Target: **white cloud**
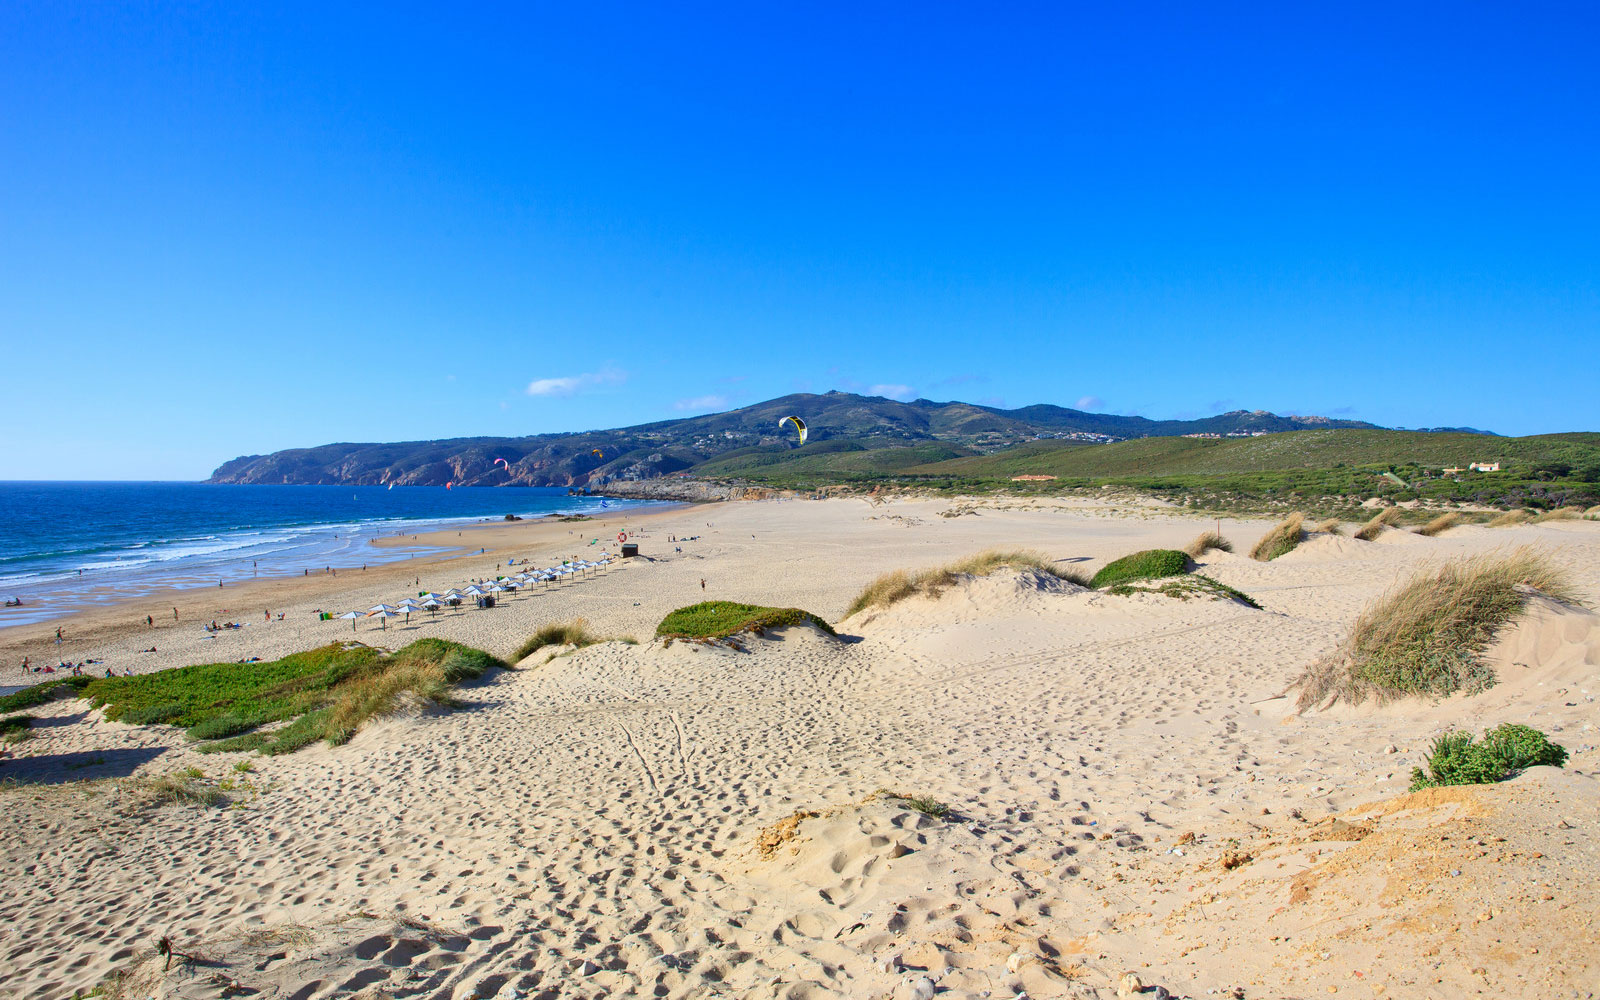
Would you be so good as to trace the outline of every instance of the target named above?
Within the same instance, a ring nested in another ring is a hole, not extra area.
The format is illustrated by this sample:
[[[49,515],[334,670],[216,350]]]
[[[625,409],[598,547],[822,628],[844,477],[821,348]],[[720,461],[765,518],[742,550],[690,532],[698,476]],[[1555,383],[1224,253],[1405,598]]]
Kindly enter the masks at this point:
[[[599,386],[620,384],[626,380],[626,373],[609,364],[598,371],[571,376],[556,377],[535,379],[527,385],[526,393],[531,396],[562,396],[571,395],[581,390]]]
[[[898,384],[874,384],[868,388],[868,395],[881,396],[902,401],[907,401],[916,397],[916,392],[914,388],[906,385]]]
[[[1097,396],[1089,395],[1078,399],[1075,404],[1075,408],[1080,410],[1093,411],[1098,410],[1105,405],[1103,400]]]
[[[726,408],[729,404],[728,396],[712,394],[677,400],[673,405],[675,410],[686,411],[712,411]]]

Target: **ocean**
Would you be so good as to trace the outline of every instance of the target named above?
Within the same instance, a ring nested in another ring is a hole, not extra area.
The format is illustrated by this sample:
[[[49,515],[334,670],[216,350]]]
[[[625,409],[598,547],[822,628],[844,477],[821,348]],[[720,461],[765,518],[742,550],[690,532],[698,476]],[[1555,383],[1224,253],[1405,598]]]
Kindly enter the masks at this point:
[[[168,587],[203,587],[258,576],[288,576],[327,566],[375,565],[409,558],[423,548],[378,548],[369,544],[374,537],[488,520],[572,513],[596,514],[661,505],[650,502],[567,495],[565,488],[487,488],[220,485],[178,482],[0,482],[0,598],[21,600],[23,605],[0,608],[0,627],[39,621],[90,605],[137,596]]]

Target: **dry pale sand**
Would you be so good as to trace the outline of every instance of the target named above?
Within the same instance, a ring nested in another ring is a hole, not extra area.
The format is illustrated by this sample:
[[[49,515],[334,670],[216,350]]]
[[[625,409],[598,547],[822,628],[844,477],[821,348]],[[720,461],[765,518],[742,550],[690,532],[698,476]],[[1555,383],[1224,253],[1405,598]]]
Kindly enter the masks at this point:
[[[1600,525],[1568,522],[1372,543],[1323,536],[1270,565],[1212,552],[1202,570],[1264,604],[1100,594],[1009,571],[840,623],[841,640],[799,627],[730,647],[606,643],[475,682],[458,712],[408,712],[365,729],[349,746],[257,759],[228,807],[150,806],[124,775],[159,775],[192,765],[224,775],[242,755],[196,755],[174,730],[107,723],[75,701],[54,702],[5,774],[4,902],[0,904],[0,994],[65,997],[123,971],[122,995],[202,997],[911,997],[923,977],[939,997],[1115,997],[1126,972],[1181,997],[1587,997],[1600,979],[1600,797],[1596,786],[1600,621],[1542,601],[1492,652],[1503,683],[1477,697],[1293,716],[1284,689],[1385,588],[1425,561],[1531,542],[1571,569],[1591,601],[1600,595]],[[640,560],[555,592],[360,638],[393,644],[439,634],[505,654],[541,623],[582,614],[602,631],[648,637],[664,612],[705,596],[807,607],[836,623],[858,588],[881,570],[929,566],[991,546],[1031,547],[1086,571],[1137,548],[1181,545],[1210,524],[1155,507],[1116,511],[1080,504],[829,501],[716,505],[655,516]],[[1573,753],[1566,770],[1536,769],[1500,786],[1405,793],[1409,770],[1439,731],[1507,721],[1536,724]],[[160,662],[268,656],[350,634],[348,624],[309,621],[326,592],[288,604],[289,620],[207,641],[171,629]],[[424,578],[423,587],[451,586],[507,557],[558,552],[566,540],[513,534]],[[407,593],[367,580],[337,600],[350,608]],[[1223,532],[1244,552],[1270,522],[1223,522]],[[937,820],[882,791],[948,802],[953,814]],[[182,956],[167,971],[151,951],[164,934]],[[102,624],[108,658],[136,636]],[[668,534],[703,536],[674,555]]]

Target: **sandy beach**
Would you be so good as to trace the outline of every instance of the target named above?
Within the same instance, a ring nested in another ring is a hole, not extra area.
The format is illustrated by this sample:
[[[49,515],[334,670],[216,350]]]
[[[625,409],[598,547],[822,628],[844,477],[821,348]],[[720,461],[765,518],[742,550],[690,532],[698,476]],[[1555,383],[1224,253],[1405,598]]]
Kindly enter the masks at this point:
[[[1582,609],[1540,602],[1489,651],[1501,683],[1479,695],[1296,714],[1289,685],[1342,638],[1363,607],[1420,565],[1527,544],[1569,572],[1591,607],[1600,602],[1600,523],[1567,521],[1504,528],[1460,527],[1431,538],[1390,530],[1371,543],[1321,534],[1272,563],[1211,551],[1200,570],[1261,604],[1090,591],[1037,573],[1006,571],[845,619],[852,597],[881,572],[935,566],[988,548],[1027,548],[1086,573],[1135,550],[1179,546],[1215,527],[1243,554],[1272,522],[1198,519],[1163,505],[1008,499],[854,500],[719,503],[593,522],[522,522],[394,541],[453,550],[389,566],[171,595],[0,633],[1,684],[18,682],[17,662],[98,659],[120,672],[280,655],[350,638],[388,648],[436,635],[507,656],[541,625],[583,617],[599,633],[637,638],[534,658],[465,686],[461,709],[404,711],[361,730],[351,743],[276,757],[197,753],[176,728],[110,723],[76,699],[37,708],[34,734],[1,763],[6,894],[0,909],[0,997],[68,997],[102,984],[125,997],[918,997],[1213,997],[1583,997],[1600,981],[1600,751],[1600,618]],[[596,551],[627,529],[643,558],[490,608],[351,625],[316,618],[495,575],[512,559],[543,565]],[[1565,769],[1534,768],[1501,785],[1405,791],[1435,735],[1509,721],[1538,726],[1571,753]],[[837,626],[838,639],[801,625],[729,646],[651,641],[669,611],[708,598],[805,608]],[[140,805],[122,781],[195,767],[216,776],[249,759],[229,806]],[[182,958],[169,969],[154,950],[164,935]],[[907,803],[925,797],[950,807],[941,818]],[[247,625],[212,637],[201,625],[214,619]]]

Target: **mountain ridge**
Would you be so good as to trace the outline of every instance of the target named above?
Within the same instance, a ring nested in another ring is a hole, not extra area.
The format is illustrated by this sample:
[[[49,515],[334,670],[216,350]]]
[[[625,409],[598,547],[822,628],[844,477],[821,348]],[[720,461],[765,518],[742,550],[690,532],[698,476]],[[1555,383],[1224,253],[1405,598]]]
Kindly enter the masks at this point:
[[[645,423],[622,428],[504,437],[479,436],[410,442],[341,442],[239,457],[220,464],[208,481],[214,483],[331,484],[343,485],[602,486],[608,482],[645,480],[685,472],[736,452],[758,454],[792,443],[794,434],[776,427],[780,416],[800,415],[810,426],[811,448],[824,444],[858,450],[937,444],[954,456],[989,454],[1030,440],[1059,439],[1092,442],[1190,435],[1237,437],[1310,429],[1345,428],[1378,429],[1364,421],[1241,410],[1188,420],[1153,420],[1145,417],[1098,413],[1043,403],[1011,409],[956,401],[900,400],[832,391],[820,394],[792,394],[717,413]]]

